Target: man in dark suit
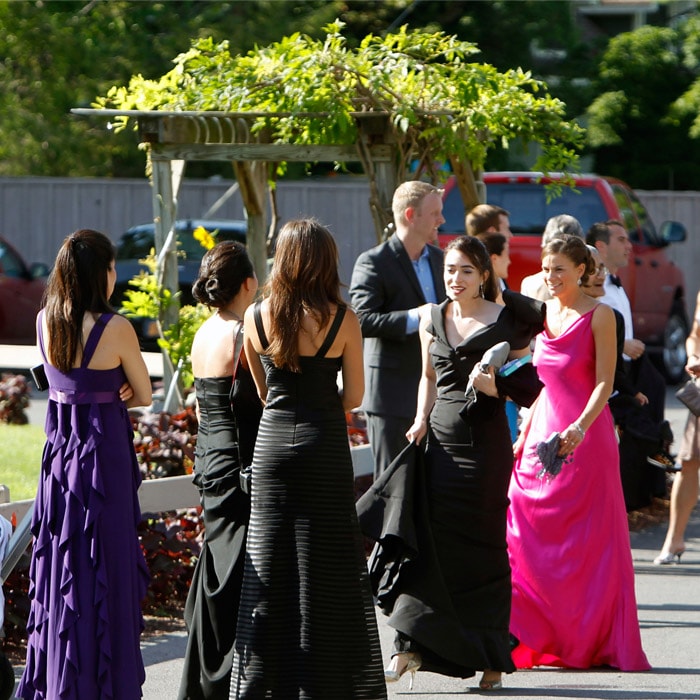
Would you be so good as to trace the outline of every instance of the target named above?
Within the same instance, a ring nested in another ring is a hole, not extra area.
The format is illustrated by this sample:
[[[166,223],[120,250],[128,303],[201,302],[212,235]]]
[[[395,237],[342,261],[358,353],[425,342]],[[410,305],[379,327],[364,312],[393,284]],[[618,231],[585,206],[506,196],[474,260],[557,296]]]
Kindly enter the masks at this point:
[[[445,300],[443,273],[443,253],[436,245],[438,228],[445,220],[442,215],[442,191],[426,182],[411,181],[401,184],[394,193],[392,204],[395,232],[387,241],[361,254],[355,263],[350,289],[352,304],[359,318],[364,339],[365,393],[363,408],[367,416],[369,438],[375,462],[375,479],[408,443],[405,435],[415,416],[418,386],[421,374],[421,355],[418,331],[420,316],[432,304]]]
[[[617,274],[619,269],[628,265],[632,252],[632,245],[623,223],[617,219],[593,224],[587,233],[586,242],[596,248],[607,271],[600,301],[610,306],[622,316],[624,328],[623,362],[625,372],[639,398],[630,403],[622,396],[613,395],[610,400],[610,407],[615,422],[622,434],[620,438],[620,462],[623,491],[628,511],[651,504],[653,496],[665,497],[666,493],[666,470],[673,471],[675,463],[667,451],[673,438],[669,423],[664,419],[666,387],[665,380],[649,359],[644,343],[634,337],[630,302]]]

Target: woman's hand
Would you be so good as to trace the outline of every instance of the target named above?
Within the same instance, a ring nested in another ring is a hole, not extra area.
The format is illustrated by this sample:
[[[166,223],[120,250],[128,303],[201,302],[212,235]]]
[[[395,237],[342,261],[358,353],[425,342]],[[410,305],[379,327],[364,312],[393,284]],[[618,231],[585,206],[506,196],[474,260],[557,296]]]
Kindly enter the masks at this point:
[[[119,396],[120,400],[126,402],[130,400],[134,396],[134,392],[132,387],[127,381],[119,388]]]
[[[642,406],[648,404],[649,400],[647,396],[641,392],[637,392],[634,397],[638,404]]]
[[[695,378],[700,377],[700,358],[695,355],[690,355],[685,369],[688,374]]]
[[[513,445],[513,452],[514,458],[518,458],[522,453],[524,446],[526,437],[526,433],[521,430],[518,435]]]
[[[406,436],[409,442],[415,440],[416,444],[420,444],[420,442],[427,432],[427,420],[416,417],[413,424],[406,433]]]
[[[578,423],[573,423],[560,433],[560,445],[559,456],[566,456],[572,453],[576,447],[578,447],[584,439],[585,433]]]
[[[496,387],[495,376],[495,371],[493,367],[488,366],[488,373],[484,373],[481,369],[479,364],[476,364],[472,370],[470,377],[473,387],[480,392],[493,397],[498,397],[498,391]]]

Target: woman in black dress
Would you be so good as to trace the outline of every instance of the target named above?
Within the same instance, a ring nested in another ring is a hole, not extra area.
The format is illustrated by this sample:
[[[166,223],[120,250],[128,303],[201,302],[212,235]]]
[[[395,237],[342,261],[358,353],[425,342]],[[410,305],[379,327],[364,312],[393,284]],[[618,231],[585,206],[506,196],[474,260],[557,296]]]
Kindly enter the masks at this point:
[[[508,395],[522,405],[530,405],[541,387],[531,364],[524,363],[509,376],[496,376],[493,365],[485,374],[478,366],[485,352],[505,340],[510,346],[509,360],[528,356],[530,339],[542,328],[544,305],[507,290],[503,292],[504,307],[494,303],[499,291],[487,251],[479,239],[465,236],[452,241],[445,250],[444,277],[448,300],[435,307],[420,325],[423,363],[416,418],[406,437],[425,446],[425,473],[430,543],[416,558],[403,566],[394,587],[389,624],[397,630],[391,665],[385,672],[387,681],[396,681],[405,673],[421,669],[464,678],[483,670],[479,686],[483,691],[501,688],[501,673],[515,671],[510,657],[509,620],[511,590],[506,541],[507,492],[513,461],[510,433],[504,407],[504,396]],[[465,394],[470,377],[476,393]],[[431,565],[426,565],[427,549],[431,551]]]
[[[199,422],[194,469],[194,482],[199,489],[205,527],[205,538],[189,592],[184,615],[189,634],[178,700],[212,700],[228,698],[236,623],[243,571],[245,546],[250,507],[250,497],[241,491],[239,478],[240,466],[250,464],[262,408],[244,352],[234,357],[241,345],[242,319],[258,288],[253,265],[243,244],[223,240],[204,255],[192,292],[196,300],[215,310],[196,332],[191,351]]]
[[[363,546],[355,510],[352,467],[345,412],[359,405],[363,395],[362,337],[357,316],[341,301],[336,244],[328,230],[312,219],[288,222],[279,234],[266,298],[245,313],[245,348],[260,396],[265,404],[253,460],[251,515],[231,686],[231,699],[379,700],[386,697],[379,641]],[[342,371],[342,391],[338,391],[338,371]]]

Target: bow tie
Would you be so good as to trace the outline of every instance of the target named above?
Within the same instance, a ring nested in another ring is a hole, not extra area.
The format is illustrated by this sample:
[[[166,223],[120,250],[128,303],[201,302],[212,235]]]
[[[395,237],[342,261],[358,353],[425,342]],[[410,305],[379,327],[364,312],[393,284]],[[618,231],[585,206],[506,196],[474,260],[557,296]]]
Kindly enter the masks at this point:
[[[618,275],[609,274],[609,278],[612,283],[613,284],[618,287],[621,287],[621,281]]]

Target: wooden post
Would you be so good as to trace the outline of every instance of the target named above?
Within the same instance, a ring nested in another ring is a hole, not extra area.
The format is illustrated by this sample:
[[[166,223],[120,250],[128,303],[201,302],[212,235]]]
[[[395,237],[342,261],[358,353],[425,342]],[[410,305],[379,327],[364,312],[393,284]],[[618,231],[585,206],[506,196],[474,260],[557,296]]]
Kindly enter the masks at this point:
[[[267,172],[269,164],[265,161],[247,162],[234,161],[233,166],[236,179],[239,184],[241,195],[247,216],[247,248],[253,262],[258,281],[262,285],[267,275],[267,216],[264,204],[267,187]]]
[[[156,275],[164,287],[174,294],[179,290],[177,259],[177,234],[175,228],[177,213],[177,196],[184,172],[185,160],[158,160],[156,153],[152,153],[153,191],[153,204],[155,231],[155,242],[157,261]],[[163,410],[173,413],[179,408],[181,391],[168,391],[175,373],[167,351],[163,350],[163,381],[169,405],[164,405]],[[164,330],[177,322],[179,317],[179,302],[176,298],[164,312],[159,320]]]

